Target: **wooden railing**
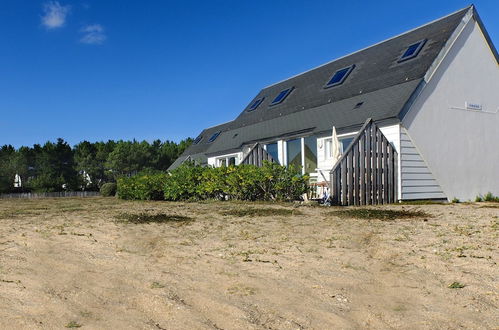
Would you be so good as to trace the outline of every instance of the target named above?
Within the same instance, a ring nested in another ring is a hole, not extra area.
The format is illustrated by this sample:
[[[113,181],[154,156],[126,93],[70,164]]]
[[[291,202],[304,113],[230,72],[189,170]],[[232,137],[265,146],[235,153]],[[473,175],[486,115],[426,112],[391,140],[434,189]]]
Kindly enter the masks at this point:
[[[339,205],[367,205],[393,203],[397,200],[397,153],[395,149],[388,141],[377,126],[372,119],[368,119],[362,127],[349,146],[330,172],[331,176],[332,200],[332,204]]]
[[[272,162],[276,162],[273,157],[264,150],[262,146],[258,143],[256,143],[245,156],[241,162],[241,164],[247,164],[254,165],[259,167],[263,166],[263,162],[266,161]]]

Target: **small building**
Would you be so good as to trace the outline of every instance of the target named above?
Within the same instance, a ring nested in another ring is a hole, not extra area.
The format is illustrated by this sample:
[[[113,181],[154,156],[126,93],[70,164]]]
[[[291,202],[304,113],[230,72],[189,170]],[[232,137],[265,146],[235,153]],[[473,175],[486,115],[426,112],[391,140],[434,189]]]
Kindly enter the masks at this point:
[[[286,165],[295,164],[317,181],[327,181],[339,204],[368,204],[422,199],[468,200],[489,192],[499,196],[499,56],[474,6],[470,6],[437,20],[262,89],[235,120],[203,130],[188,149],[176,160],[170,170],[189,160],[203,165],[220,166],[245,163],[260,165],[264,159]],[[332,126],[336,127],[344,154],[338,163],[332,160]]]

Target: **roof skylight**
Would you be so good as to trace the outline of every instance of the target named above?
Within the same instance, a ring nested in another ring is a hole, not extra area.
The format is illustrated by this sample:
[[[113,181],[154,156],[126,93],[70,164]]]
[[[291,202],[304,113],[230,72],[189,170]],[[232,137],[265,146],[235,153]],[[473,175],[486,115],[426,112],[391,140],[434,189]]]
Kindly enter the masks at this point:
[[[398,62],[401,62],[417,57],[417,56],[425,44],[427,40],[425,39],[420,41],[419,41],[409,46],[404,53],[399,59]]]
[[[194,145],[198,144],[203,138],[202,134],[201,136],[200,134],[193,142]]]
[[[217,131],[219,132],[216,132],[212,135],[208,141],[210,143],[216,140],[219,135],[220,135],[221,131]]]
[[[282,103],[291,92],[294,88],[295,87],[291,87],[281,91],[270,104],[270,106],[276,105]]]
[[[336,71],[329,81],[325,86],[325,88],[341,85],[346,79],[353,70],[355,68],[355,64],[350,66]]]
[[[260,98],[255,100],[250,106],[247,111],[249,112],[257,109],[263,101],[265,98],[266,97],[262,97]]]

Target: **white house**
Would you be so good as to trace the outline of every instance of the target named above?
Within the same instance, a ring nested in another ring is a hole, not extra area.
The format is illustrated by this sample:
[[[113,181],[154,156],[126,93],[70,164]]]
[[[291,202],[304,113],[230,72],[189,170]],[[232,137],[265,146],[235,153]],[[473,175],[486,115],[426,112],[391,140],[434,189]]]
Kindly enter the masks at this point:
[[[393,173],[385,182],[394,182],[394,200],[436,199],[454,199],[467,200],[488,192],[499,194],[499,56],[473,5],[437,20],[262,89],[235,120],[203,130],[193,143],[171,167],[173,169],[188,159],[204,165],[221,166],[243,163],[261,163],[261,159],[270,159],[285,165],[295,164],[321,181],[325,178],[329,181],[329,172],[334,164],[331,155],[331,128],[335,126],[344,151],[356,137],[367,119],[371,118],[393,150]],[[367,177],[362,167],[355,178]],[[364,155],[361,164],[366,164],[363,148],[359,155]],[[372,175],[367,175],[368,181],[377,179]],[[352,155],[354,163],[359,157]]]

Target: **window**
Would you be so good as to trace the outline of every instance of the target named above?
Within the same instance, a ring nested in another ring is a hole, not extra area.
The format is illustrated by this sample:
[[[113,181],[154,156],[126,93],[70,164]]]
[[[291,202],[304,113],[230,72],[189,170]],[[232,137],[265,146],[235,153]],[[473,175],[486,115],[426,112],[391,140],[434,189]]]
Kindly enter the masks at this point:
[[[279,163],[278,153],[278,149],[277,142],[275,143],[267,144],[266,146],[266,150],[269,155],[271,155],[274,160]]]
[[[219,132],[216,132],[212,135],[208,141],[210,143],[216,140],[219,135],[220,135],[221,131],[217,131]]]
[[[304,166],[306,174],[307,173],[312,173],[316,171],[317,165],[317,138],[314,136],[304,137],[304,150],[305,162]]]
[[[300,169],[302,168],[302,160],[301,139],[300,138],[296,139],[290,140],[286,142],[287,154],[287,165],[290,166],[295,166],[295,168]]]
[[[332,138],[329,138],[324,140],[324,154],[325,158],[331,158],[332,156]]]
[[[257,109],[263,101],[264,101],[265,97],[261,97],[263,98],[260,98],[254,101],[250,106],[247,111],[250,112]]]
[[[200,135],[194,140],[193,144],[197,145],[195,144],[197,144],[202,140],[203,136],[201,135]]]
[[[235,155],[231,155],[233,156],[224,156],[216,159],[216,167],[220,167],[235,166],[236,164],[236,160],[237,156]]]
[[[353,140],[353,137],[348,137],[350,138],[345,138],[340,140],[341,146],[341,153],[343,154],[346,150]]]
[[[324,88],[327,88],[340,85],[345,81],[348,76],[353,70],[355,67],[355,65],[351,65],[351,66],[341,69],[335,72],[331,79],[329,81]]]
[[[328,138],[324,140],[324,155],[326,159],[332,157],[332,138]],[[345,138],[339,139],[340,145],[340,150],[341,154],[343,154],[353,140],[354,137],[347,137],[349,138]]]
[[[416,57],[419,53],[425,44],[427,40],[425,39],[420,41],[419,41],[409,46],[404,53],[397,62],[402,62]]]
[[[280,92],[270,104],[270,106],[276,105],[282,103],[291,92],[294,88],[294,87],[283,90],[283,91]]]

